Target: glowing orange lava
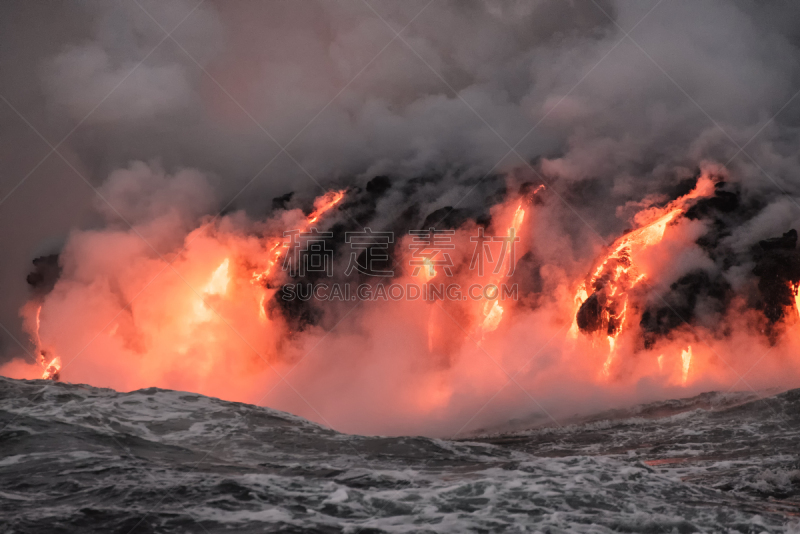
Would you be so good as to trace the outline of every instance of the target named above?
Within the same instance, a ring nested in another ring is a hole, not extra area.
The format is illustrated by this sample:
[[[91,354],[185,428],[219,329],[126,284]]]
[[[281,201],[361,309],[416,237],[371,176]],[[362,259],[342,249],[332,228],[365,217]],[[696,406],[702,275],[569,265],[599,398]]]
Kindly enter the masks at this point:
[[[33,339],[35,346],[39,365],[44,369],[41,376],[42,379],[51,380],[58,380],[60,376],[60,372],[62,365],[61,360],[59,356],[51,356],[42,346],[41,338],[39,333],[41,325],[41,304],[36,308],[35,317],[35,326],[33,335]]]
[[[325,214],[337,205],[345,198],[346,190],[340,190],[338,191],[331,191],[316,199],[314,203],[314,210],[297,229],[301,232],[305,232]],[[274,272],[275,265],[278,263],[284,252],[283,247],[284,241],[282,238],[273,240],[267,247],[267,267],[263,270],[252,272],[251,283],[256,284],[262,284],[266,283]]]
[[[340,190],[338,191],[332,191],[325,194],[316,200],[314,205],[315,211],[310,214],[308,218],[308,226],[318,221],[321,216],[341,202],[345,196],[345,190]]]
[[[556,418],[662,397],[726,388],[740,378],[732,371],[753,367],[752,355],[767,353],[763,334],[748,330],[759,318],[733,312],[720,319],[731,334],[728,340],[701,324],[681,325],[650,341],[637,326],[645,312],[653,310],[654,291],[643,286],[672,283],[664,276],[681,276],[681,270],[661,266],[675,257],[701,257],[696,238],[704,222],[683,216],[695,200],[714,192],[713,182],[704,175],[693,192],[677,200],[641,210],[632,221],[633,230],[621,236],[593,259],[578,254],[586,248],[572,236],[545,236],[555,206],[545,197],[535,203],[523,188],[489,209],[488,225],[471,219],[452,229],[452,271],[449,275],[440,257],[426,256],[416,276],[399,262],[393,277],[367,279],[371,285],[415,286],[421,293],[451,284],[459,286],[462,294],[346,302],[296,302],[285,306],[277,291],[296,281],[280,269],[288,251],[283,232],[331,228],[346,191],[332,191],[315,200],[312,213],[282,209],[266,220],[252,221],[243,212],[196,221],[190,229],[153,225],[130,232],[116,228],[74,232],[63,252],[64,271],[52,292],[31,301],[23,311],[26,329],[36,347],[36,360],[3,366],[3,374],[17,378],[56,378],[126,391],[154,386],[267,405],[350,432],[442,435],[442,425],[453,423],[452,433],[479,414],[468,430],[531,414],[530,393]],[[783,374],[800,378],[800,336],[788,333],[759,365],[756,388]],[[486,240],[487,270],[473,268],[476,235]],[[169,264],[142,241],[139,233],[168,244]],[[518,301],[503,300],[502,287],[527,284]],[[350,251],[343,244],[335,256],[338,281]],[[394,254],[400,256],[412,243],[409,235],[397,238]],[[518,240],[516,256],[501,250],[507,239]],[[792,285],[793,303],[800,317],[800,285]],[[301,321],[319,311],[322,319]]]
[[[507,248],[504,255],[501,250],[502,264],[494,271],[498,272],[490,278],[489,286],[489,290],[486,294],[487,298],[483,306],[482,311],[484,318],[480,326],[480,334],[482,338],[487,333],[496,330],[502,320],[504,309],[500,302],[500,284],[506,280],[512,258]],[[525,211],[521,202],[517,207],[507,230],[506,236],[513,241],[518,235],[525,216]],[[514,245],[509,243],[509,247]]]
[[[686,350],[682,351],[681,357],[682,367],[682,384],[686,384],[688,377],[692,360],[692,347],[688,346]]]
[[[795,310],[800,317],[800,283],[796,284],[790,284],[791,289],[794,299]]]
[[[600,259],[584,281],[577,288],[575,292],[572,324],[567,336],[576,340],[579,330],[579,322],[581,309],[590,297],[595,300],[593,309],[587,309],[583,318],[587,329],[605,334],[608,341],[608,351],[601,370],[601,376],[608,378],[618,350],[618,338],[626,325],[629,292],[647,277],[647,273],[641,271],[637,258],[646,250],[659,244],[663,239],[668,226],[685,212],[691,200],[714,193],[713,179],[703,175],[691,192],[670,203],[663,208],[646,210],[635,217],[641,226],[616,240],[609,248],[608,252]],[[599,309],[599,317],[592,315]]]

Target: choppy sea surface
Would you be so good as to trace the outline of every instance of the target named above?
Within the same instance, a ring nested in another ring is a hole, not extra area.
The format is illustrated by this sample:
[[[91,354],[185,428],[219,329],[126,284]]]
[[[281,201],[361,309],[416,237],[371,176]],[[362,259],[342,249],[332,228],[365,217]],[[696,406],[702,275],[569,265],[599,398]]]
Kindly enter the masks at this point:
[[[341,434],[283,412],[181,392],[151,389],[125,393],[79,385],[0,378],[0,533],[332,532],[593,532],[800,532],[800,389],[763,399],[745,394],[709,394],[603,414],[569,426],[472,437],[470,441],[448,441],[416,437],[384,438]]]

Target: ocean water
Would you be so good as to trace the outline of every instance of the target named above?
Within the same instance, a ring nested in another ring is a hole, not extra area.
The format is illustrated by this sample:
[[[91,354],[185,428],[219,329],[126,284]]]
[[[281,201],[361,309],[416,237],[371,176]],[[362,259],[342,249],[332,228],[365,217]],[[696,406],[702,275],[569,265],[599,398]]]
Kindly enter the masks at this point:
[[[763,399],[743,394],[711,394],[602,414],[568,426],[474,436],[461,442],[415,437],[373,437],[342,434],[283,412],[186,393],[152,388],[126,393],[80,385],[0,378],[0,533],[325,532],[593,532],[799,532],[800,503],[800,389]]]

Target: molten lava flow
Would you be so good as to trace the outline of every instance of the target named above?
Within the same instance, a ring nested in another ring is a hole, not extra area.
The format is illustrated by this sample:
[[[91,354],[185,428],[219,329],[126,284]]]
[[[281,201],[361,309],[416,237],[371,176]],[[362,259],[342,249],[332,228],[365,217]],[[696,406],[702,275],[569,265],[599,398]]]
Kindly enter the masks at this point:
[[[271,274],[275,265],[281,257],[283,241],[279,240],[276,240],[269,249],[268,255],[269,259],[267,268],[260,272],[257,271],[252,274],[251,281],[252,284],[261,284],[266,282]]]
[[[681,357],[682,367],[682,385],[687,383],[688,376],[690,369],[692,358],[692,348],[690,344],[686,350],[682,351]]]
[[[430,305],[428,313],[427,343],[428,351],[429,353],[433,353],[435,349],[437,336],[439,330],[438,326],[433,320],[436,308]],[[424,265],[420,270],[418,277],[420,280],[424,289],[426,284],[435,278],[437,274],[435,267],[430,257],[424,257],[422,261]]]
[[[454,353],[460,350],[465,341],[482,345],[489,334],[495,331],[508,316],[509,308],[503,300],[508,297],[508,281],[514,270],[520,247],[520,236],[526,215],[526,204],[534,194],[544,189],[540,187],[522,198],[517,197],[492,208],[492,224],[487,228],[471,223],[455,230],[452,239],[454,254],[458,258],[459,252],[472,254],[460,256],[461,264],[452,273],[438,266],[435,247],[425,248],[419,259],[418,272],[411,273],[411,283],[422,285],[427,303],[420,302],[419,306],[427,306],[425,329],[428,353],[435,357],[431,360],[448,366]],[[444,288],[458,286],[461,295],[454,297],[448,294],[441,298],[437,297]],[[419,249],[412,240],[405,245]],[[439,255],[438,261],[445,261]]]
[[[427,283],[436,277],[437,273],[435,266],[432,261],[430,257],[424,257],[422,260],[424,267],[420,271],[419,275],[421,278],[423,283]]]
[[[692,191],[659,210],[647,210],[634,218],[641,222],[647,215],[650,219],[639,228],[616,240],[590,273],[586,280],[578,286],[575,296],[574,318],[568,336],[575,339],[580,330],[588,334],[599,333],[606,335],[609,345],[608,354],[602,366],[602,375],[608,377],[618,349],[618,338],[626,323],[629,292],[648,276],[640,270],[636,258],[645,250],[661,242],[664,237],[667,226],[684,213],[690,200],[710,194],[713,190],[713,179],[703,176]]]
[[[215,269],[208,282],[202,290],[202,294],[195,302],[195,321],[200,322],[209,321],[214,316],[214,312],[206,305],[205,298],[214,295],[224,295],[227,291],[230,280],[229,268],[230,264],[229,258],[225,258],[221,264]]]
[[[346,190],[340,190],[338,191],[331,191],[316,199],[314,203],[314,210],[299,227],[294,229],[305,232],[325,214],[337,205],[344,199]],[[283,239],[274,239],[267,247],[267,268],[252,273],[251,283],[256,284],[266,284],[271,276],[274,272],[274,267],[278,263],[284,252],[283,247],[284,243]]]
[[[282,234],[287,230],[305,230],[318,223],[344,198],[345,191],[334,191],[316,199],[313,212],[305,217],[299,209],[282,212],[274,218],[251,226],[252,230],[242,231],[244,218],[233,216],[205,222],[182,236],[180,252],[166,268],[162,258],[150,254],[137,234],[87,232],[71,243],[70,260],[94,271],[83,281],[60,281],[68,299],[54,292],[24,310],[26,326],[36,347],[36,366],[14,368],[15,375],[30,378],[33,372],[44,378],[77,380],[125,390],[156,385],[239,400],[250,399],[271,376],[270,360],[279,358],[278,347],[289,331],[281,315],[267,316],[267,304],[277,289],[267,285],[267,281],[280,285],[280,260],[285,251],[283,240],[259,237],[263,234]],[[80,354],[72,359],[65,377],[59,354]]]
[[[40,305],[36,308],[35,316],[35,320],[34,343],[38,351],[41,345],[40,333],[39,335],[41,324],[41,310],[42,306]]]
[[[503,315],[504,309],[500,302],[500,285],[506,279],[508,275],[503,273],[510,273],[510,262],[514,260],[509,248],[514,246],[514,239],[516,239],[525,216],[525,212],[521,201],[515,211],[510,224],[507,230],[506,236],[511,240],[508,245],[509,249],[505,250],[505,255],[501,251],[502,259],[502,264],[494,270],[499,274],[493,275],[490,281],[489,290],[489,294],[490,298],[484,303],[482,311],[484,318],[480,326],[480,333],[482,338],[486,333],[496,330],[499,325]]]
[[[45,369],[42,375],[42,379],[58,381],[60,377],[61,361],[58,356],[54,357],[47,362],[45,353],[44,352],[41,354],[42,358],[42,363]]]
[[[664,235],[667,225],[682,213],[682,209],[672,209],[647,225],[629,233],[616,241],[609,252],[591,273],[587,281],[580,285],[576,293],[575,300],[577,307],[575,311],[573,326],[570,331],[572,337],[576,337],[578,329],[588,332],[605,332],[609,343],[609,354],[603,365],[603,375],[608,376],[615,356],[616,340],[625,325],[628,302],[628,292],[647,277],[638,270],[634,257],[643,250],[660,242]]]
[[[258,301],[258,315],[261,323],[266,323],[268,319],[266,313],[266,301],[270,295],[269,286],[269,281],[274,272],[275,267],[279,262],[284,252],[284,239],[275,239],[266,247],[267,251],[266,268],[254,271],[251,275],[250,283],[261,287]],[[305,232],[324,215],[336,206],[345,198],[346,190],[329,191],[314,201],[314,211],[294,229]]]
[[[345,190],[340,190],[338,191],[331,191],[320,197],[315,202],[315,211],[310,214],[308,218],[308,225],[314,224],[324,214],[342,201],[345,195]]]
[[[502,306],[495,299],[489,308],[488,313],[485,309],[489,306],[484,306],[484,310],[485,318],[481,326],[481,332],[484,333],[490,332],[496,330],[502,318],[504,310]],[[496,295],[500,291],[495,288],[493,294]]]
[[[51,357],[47,350],[43,349],[40,335],[41,317],[40,319],[42,305],[38,305],[35,314],[35,326],[33,339],[38,357],[38,363],[42,366],[44,370],[41,376],[42,379],[58,381],[60,377],[60,372],[62,364],[60,357],[56,356]]]
[[[284,301],[294,280],[280,270],[284,257],[291,255],[281,237],[285,232],[332,226],[332,214],[344,200],[343,190],[318,198],[311,214],[286,209],[263,221],[251,221],[242,212],[199,222],[192,228],[161,227],[154,222],[143,235],[153,236],[173,261],[169,265],[135,234],[115,228],[74,232],[63,252],[64,271],[55,288],[23,309],[24,324],[37,348],[37,361],[4,368],[4,373],[21,378],[56,378],[124,390],[155,386],[267,405],[321,421],[346,431],[439,433],[441,421],[453,421],[457,432],[471,415],[487,408],[481,426],[522,412],[513,395],[499,394],[511,375],[523,391],[536,391],[556,417],[608,407],[607,402],[641,402],[685,386],[687,395],[706,389],[729,387],[737,378],[729,370],[752,367],[752,355],[766,352],[762,337],[752,336],[747,325],[760,324],[753,317],[720,311],[734,341],[709,333],[708,322],[693,321],[691,333],[683,324],[656,331],[665,310],[642,287],[644,279],[665,286],[684,272],[665,263],[672,258],[705,258],[696,243],[705,222],[682,216],[689,207],[680,201],[637,214],[633,231],[620,237],[590,265],[568,253],[581,248],[560,235],[531,244],[532,217],[550,213],[551,203],[530,203],[516,195],[490,208],[489,227],[471,219],[448,232],[450,273],[439,255],[423,255],[418,274],[401,270],[393,279],[367,280],[373,288],[394,283],[407,289],[406,297],[393,300],[362,297],[359,304],[303,298]],[[791,332],[780,343],[780,356],[761,382],[786,374],[800,378],[800,337]],[[335,280],[306,277],[317,285],[338,281],[351,249],[342,243],[335,251]],[[780,304],[800,308],[799,284],[782,288]],[[503,300],[502,288],[519,282],[523,286],[521,306]],[[519,236],[520,271],[513,276],[514,257],[500,248]],[[486,271],[475,255],[477,239],[486,253]],[[406,235],[391,250],[398,255],[411,244]],[[573,340],[564,342],[562,328],[573,321]],[[568,275],[578,269],[587,275],[579,281]],[[452,284],[462,293],[439,295]],[[715,352],[734,364],[720,366]],[[62,368],[56,353],[70,363]],[[654,320],[639,321],[646,311]]]
[[[230,261],[227,257],[214,272],[209,282],[204,289],[204,293],[211,295],[222,295],[226,293],[230,278],[229,271]]]

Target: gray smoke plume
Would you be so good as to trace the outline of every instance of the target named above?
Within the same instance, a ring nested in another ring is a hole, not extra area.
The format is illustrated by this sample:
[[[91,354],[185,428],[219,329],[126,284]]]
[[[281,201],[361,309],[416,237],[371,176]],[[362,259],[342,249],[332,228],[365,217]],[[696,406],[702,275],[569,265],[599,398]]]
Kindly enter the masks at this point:
[[[29,345],[17,314],[33,293],[25,282],[35,258],[60,252],[72,229],[120,227],[168,217],[179,234],[206,214],[241,209],[258,218],[273,210],[272,199],[293,191],[299,204],[331,187],[366,187],[375,176],[387,175],[392,186],[373,197],[363,218],[383,227],[418,227],[432,213],[478,219],[503,192],[503,175],[518,183],[548,183],[548,194],[537,229],[537,261],[546,264],[591,259],[601,245],[621,235],[638,208],[675,198],[702,165],[724,167],[726,189],[738,199],[732,215],[715,205],[693,215],[708,227],[703,257],[679,258],[664,287],[705,287],[700,303],[714,295],[751,290],[770,263],[757,243],[797,228],[800,182],[797,178],[800,60],[799,6],[792,2],[473,1],[463,2],[287,2],[159,1],[40,4],[18,0],[0,5],[0,140],[3,168],[0,184],[0,285],[5,293],[0,312],[2,358],[20,357]],[[692,306],[690,315],[713,316],[717,306],[683,302],[678,294],[675,306]],[[649,333],[667,329],[655,306],[642,327]]]

